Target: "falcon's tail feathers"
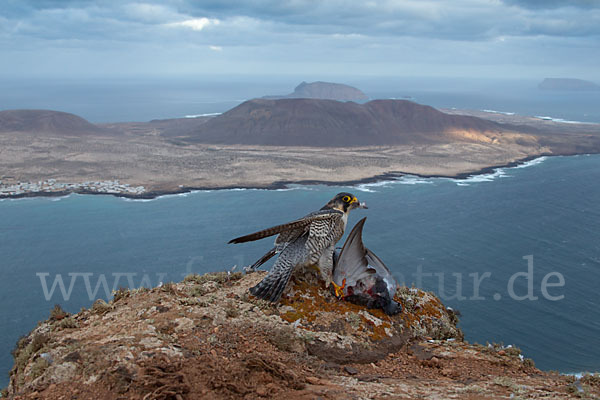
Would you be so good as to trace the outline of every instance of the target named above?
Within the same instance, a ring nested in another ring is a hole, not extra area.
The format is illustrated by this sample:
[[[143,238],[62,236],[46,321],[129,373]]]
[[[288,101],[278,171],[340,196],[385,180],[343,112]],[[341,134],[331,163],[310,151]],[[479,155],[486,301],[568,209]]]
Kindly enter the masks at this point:
[[[293,269],[294,268],[287,268],[280,273],[274,274],[270,273],[260,282],[255,286],[249,289],[251,294],[256,297],[273,302],[277,302],[281,297],[282,294],[290,279]]]
[[[266,262],[276,254],[277,252],[276,248],[275,247],[270,250],[252,265],[246,268],[247,271],[251,271],[252,272],[254,271]]]

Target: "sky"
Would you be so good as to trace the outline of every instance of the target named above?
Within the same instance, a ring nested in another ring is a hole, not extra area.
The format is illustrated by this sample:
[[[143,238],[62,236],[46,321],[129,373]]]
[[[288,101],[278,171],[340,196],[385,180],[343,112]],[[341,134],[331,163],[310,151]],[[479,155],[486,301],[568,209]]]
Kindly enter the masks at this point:
[[[0,9],[0,72],[1,76],[38,77],[174,76],[234,74],[265,75],[332,74],[354,76],[431,76],[532,78],[537,77],[572,77],[600,81],[600,0],[356,0],[213,0],[203,1],[181,0],[151,1],[108,0],[3,0]]]

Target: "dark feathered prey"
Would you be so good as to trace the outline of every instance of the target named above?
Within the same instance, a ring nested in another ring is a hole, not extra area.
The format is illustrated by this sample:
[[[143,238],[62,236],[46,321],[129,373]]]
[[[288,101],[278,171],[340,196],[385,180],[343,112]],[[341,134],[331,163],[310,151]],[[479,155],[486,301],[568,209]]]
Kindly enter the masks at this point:
[[[333,286],[337,296],[349,301],[366,306],[368,308],[382,308],[389,316],[401,311],[401,305],[393,300],[396,291],[397,283],[384,263],[372,252],[364,246],[362,239],[362,232],[366,216],[354,226],[345,243],[339,255],[334,255]]]
[[[261,239],[270,236],[277,235],[274,247],[249,268],[255,268],[261,265],[275,255],[279,255],[274,265],[265,278],[257,285],[249,290],[256,297],[274,302],[278,301],[289,280],[294,269],[299,266],[317,265],[323,278],[328,283],[331,279],[331,272],[333,268],[333,254],[335,245],[343,235],[347,220],[348,214],[351,210],[359,207],[366,208],[355,196],[349,193],[339,193],[318,211],[309,214],[304,217],[294,221],[262,230],[251,234],[233,239],[228,243],[242,243]]]

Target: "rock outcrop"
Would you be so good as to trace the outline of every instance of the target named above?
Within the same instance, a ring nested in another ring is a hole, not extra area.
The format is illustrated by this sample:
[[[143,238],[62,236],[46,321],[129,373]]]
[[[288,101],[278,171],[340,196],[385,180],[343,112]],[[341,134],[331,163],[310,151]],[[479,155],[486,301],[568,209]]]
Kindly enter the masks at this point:
[[[264,277],[263,273],[245,274],[224,272],[200,276],[194,275],[177,284],[169,283],[155,289],[119,290],[110,303],[99,300],[89,309],[70,316],[56,307],[49,318],[20,340],[13,354],[15,359],[7,395],[13,399],[118,398],[149,399],[228,399],[287,398],[291,399],[412,398],[507,398],[511,395],[525,397],[541,395],[562,398],[579,396],[578,388],[597,395],[600,391],[599,377],[589,376],[574,385],[575,378],[540,372],[530,360],[523,360],[517,349],[491,345],[487,347],[464,344],[455,313],[443,306],[434,294],[413,288],[401,288],[395,298],[404,306],[401,313],[391,317],[378,310],[370,310],[336,299],[328,291],[306,280],[295,279],[280,304],[274,305],[248,296],[248,289]]]

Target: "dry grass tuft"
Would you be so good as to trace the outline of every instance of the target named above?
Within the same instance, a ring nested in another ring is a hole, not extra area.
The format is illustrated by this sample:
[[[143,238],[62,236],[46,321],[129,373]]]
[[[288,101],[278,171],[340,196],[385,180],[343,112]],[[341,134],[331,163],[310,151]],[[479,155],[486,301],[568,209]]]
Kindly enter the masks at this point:
[[[69,316],[69,314],[65,311],[62,308],[59,304],[56,304],[50,312],[50,315],[49,320],[52,321],[58,321],[63,319]]]
[[[242,272],[221,271],[220,272],[209,273],[201,275],[197,274],[193,274],[189,275],[184,278],[183,282],[192,282],[198,284],[203,284],[209,282],[215,282],[221,284],[236,281],[242,278],[243,274]]]
[[[93,304],[91,310],[93,313],[102,315],[107,313],[112,310],[112,307],[102,299],[97,299]]]
[[[71,329],[78,328],[78,324],[75,320],[75,319],[71,317],[67,317],[58,322],[53,328],[58,329]]]

